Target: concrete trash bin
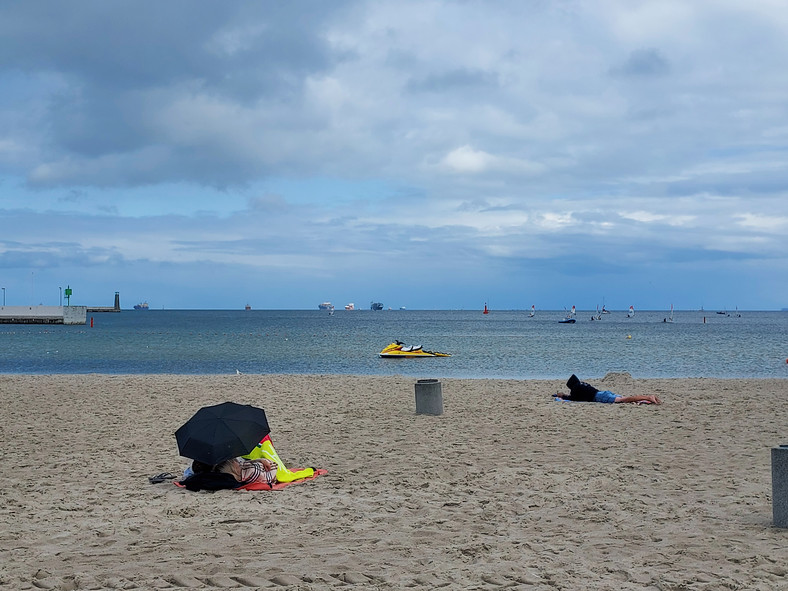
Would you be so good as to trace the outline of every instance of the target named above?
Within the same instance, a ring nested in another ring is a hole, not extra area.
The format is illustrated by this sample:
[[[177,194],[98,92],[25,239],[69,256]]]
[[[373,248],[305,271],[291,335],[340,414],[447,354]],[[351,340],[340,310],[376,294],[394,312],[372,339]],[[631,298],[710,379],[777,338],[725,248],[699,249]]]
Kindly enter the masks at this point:
[[[773,514],[773,523],[775,527],[788,528],[788,445],[781,445],[771,449],[772,470],[772,492]]]
[[[421,379],[416,382],[415,391],[416,413],[420,414],[439,415],[443,414],[443,404],[441,383],[436,379]]]

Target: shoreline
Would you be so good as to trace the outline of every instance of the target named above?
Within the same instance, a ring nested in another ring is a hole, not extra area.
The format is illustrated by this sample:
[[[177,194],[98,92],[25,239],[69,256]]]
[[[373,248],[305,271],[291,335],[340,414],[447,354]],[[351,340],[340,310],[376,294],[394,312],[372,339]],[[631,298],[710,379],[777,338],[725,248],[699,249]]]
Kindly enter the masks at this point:
[[[782,378],[676,378],[636,379],[622,372],[586,380],[620,394],[658,394],[662,406],[555,402],[550,396],[567,380],[464,379],[441,378],[444,411],[441,416],[415,415],[413,377],[292,374],[198,375],[158,374],[0,374],[3,458],[0,521],[0,582],[10,588],[276,588],[322,589],[352,585],[354,589],[515,588],[539,590],[576,589],[781,588],[788,573],[788,531],[772,527],[770,448],[788,442],[788,382]],[[276,492],[189,493],[167,483],[150,485],[146,478],[159,472],[180,473],[189,461],[178,456],[173,432],[201,406],[230,400],[265,407],[276,449],[288,465],[326,468],[326,476]]]
[[[462,377],[434,375],[438,372],[425,371],[423,375],[413,375],[400,373],[372,374],[350,373],[290,373],[276,372],[266,373],[244,372],[238,370],[234,372],[216,373],[152,373],[144,372],[136,373],[120,372],[116,373],[96,372],[76,372],[72,373],[54,372],[31,373],[27,372],[0,372],[0,377],[76,377],[93,376],[116,377],[180,377],[188,379],[246,376],[262,378],[276,376],[309,377],[331,377],[352,379],[361,378],[385,379],[389,378],[420,379],[429,377],[434,379],[458,381],[483,381],[558,382],[565,383],[566,377],[522,377],[492,376]],[[788,376],[670,376],[640,377],[625,371],[609,371],[601,375],[584,375],[582,379],[589,382],[598,382],[612,375],[624,375],[633,380],[644,381],[687,380],[717,380],[726,381],[741,380],[745,381],[758,380],[788,380]],[[419,363],[422,361],[395,360],[391,363]]]

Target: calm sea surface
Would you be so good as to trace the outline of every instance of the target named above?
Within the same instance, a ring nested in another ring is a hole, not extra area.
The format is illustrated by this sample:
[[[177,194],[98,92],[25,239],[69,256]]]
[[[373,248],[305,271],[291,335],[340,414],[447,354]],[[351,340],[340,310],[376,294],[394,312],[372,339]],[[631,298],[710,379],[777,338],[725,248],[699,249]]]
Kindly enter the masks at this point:
[[[788,377],[788,312],[741,312],[740,316],[698,311],[676,311],[673,323],[663,322],[667,312],[639,312],[631,319],[619,310],[591,322],[591,312],[578,311],[576,324],[560,324],[564,311],[539,311],[530,319],[527,311],[493,311],[486,316],[477,311],[337,310],[332,316],[323,311],[126,311],[117,313],[95,313],[85,326],[0,325],[0,373],[47,374],[101,373],[106,374],[206,374],[249,373],[389,375],[428,377],[539,379],[565,378],[573,372],[584,378],[599,378],[612,371],[627,371],[635,377]],[[380,350],[395,339],[452,354],[451,358],[379,359]]]

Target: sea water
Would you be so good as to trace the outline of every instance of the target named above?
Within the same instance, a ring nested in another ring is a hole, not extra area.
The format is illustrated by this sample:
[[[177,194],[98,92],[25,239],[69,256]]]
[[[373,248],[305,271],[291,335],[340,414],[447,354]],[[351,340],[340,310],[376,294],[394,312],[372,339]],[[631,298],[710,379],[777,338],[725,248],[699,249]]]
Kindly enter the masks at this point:
[[[788,377],[788,312],[746,312],[726,314],[700,311],[677,311],[669,323],[667,311],[638,312],[630,319],[623,310],[603,315],[601,320],[591,320],[592,312],[578,311],[576,324],[560,324],[564,311],[538,311],[532,319],[527,311],[494,311],[484,316],[481,311],[341,310],[248,311],[126,310],[119,313],[94,313],[83,326],[41,325],[0,325],[0,373],[37,374],[143,374],[267,374],[271,373],[302,374],[397,375],[418,377],[536,379],[564,378],[573,373],[588,379],[599,378],[610,372],[628,372],[634,377]],[[381,359],[378,353],[393,340],[451,354],[447,358]]]

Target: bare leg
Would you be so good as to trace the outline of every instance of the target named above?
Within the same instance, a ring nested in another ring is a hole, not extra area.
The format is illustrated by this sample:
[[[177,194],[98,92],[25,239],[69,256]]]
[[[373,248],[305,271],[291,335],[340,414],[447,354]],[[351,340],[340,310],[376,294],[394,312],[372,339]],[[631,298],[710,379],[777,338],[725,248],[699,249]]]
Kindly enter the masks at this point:
[[[657,396],[653,395],[639,395],[635,396],[622,396],[617,398],[615,402],[618,403],[634,403],[641,402],[653,404],[661,404],[661,400]]]

